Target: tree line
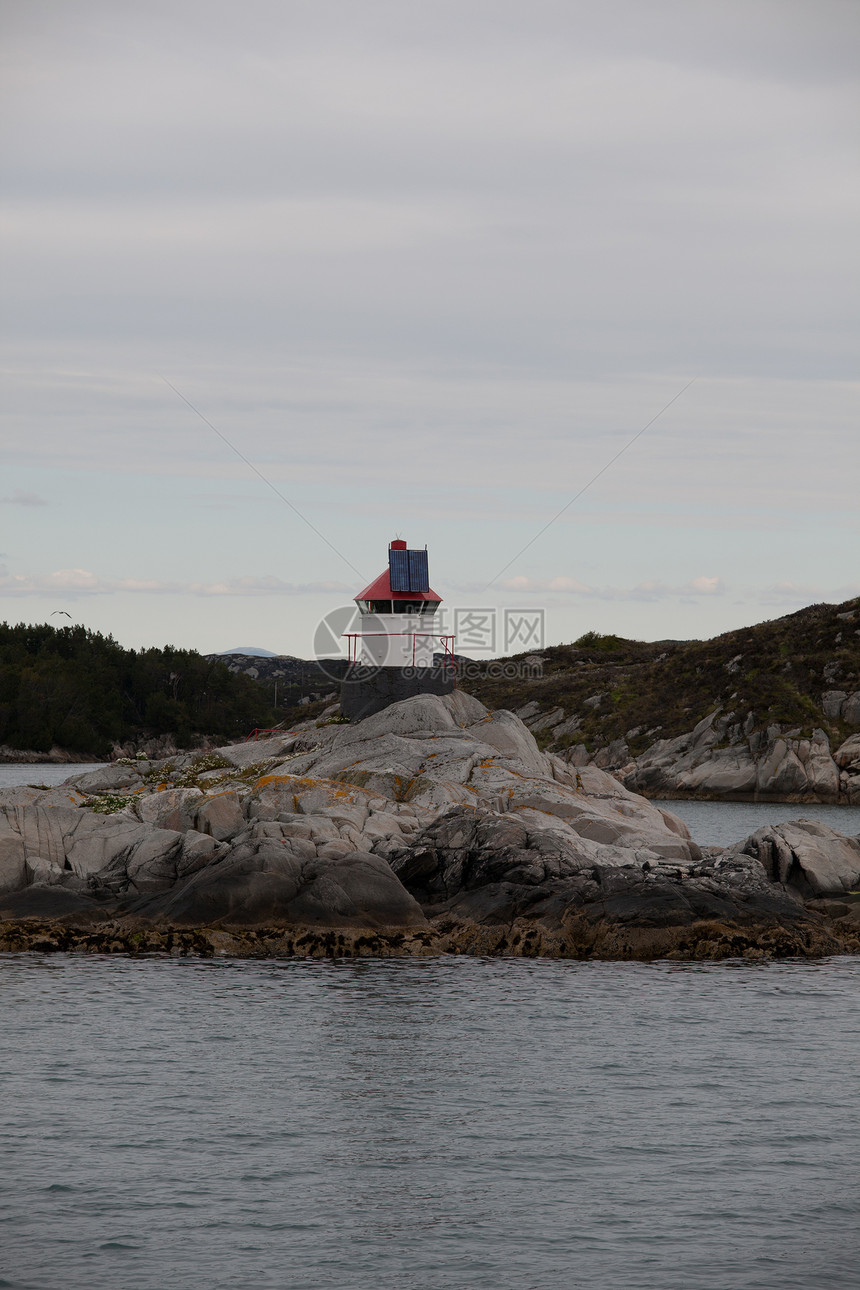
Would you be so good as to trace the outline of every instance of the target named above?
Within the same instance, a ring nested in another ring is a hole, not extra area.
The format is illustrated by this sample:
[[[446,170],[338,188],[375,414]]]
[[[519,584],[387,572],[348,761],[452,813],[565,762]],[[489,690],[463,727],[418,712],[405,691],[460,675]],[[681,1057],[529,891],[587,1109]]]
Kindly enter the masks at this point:
[[[172,734],[178,747],[192,747],[201,735],[227,740],[242,736],[255,727],[268,727],[277,720],[263,689],[248,677],[232,674],[222,661],[211,661],[196,652],[167,646],[137,651],[123,648],[111,637],[80,627],[0,623],[0,742],[11,747],[46,752],[53,746],[105,756],[113,743]]]

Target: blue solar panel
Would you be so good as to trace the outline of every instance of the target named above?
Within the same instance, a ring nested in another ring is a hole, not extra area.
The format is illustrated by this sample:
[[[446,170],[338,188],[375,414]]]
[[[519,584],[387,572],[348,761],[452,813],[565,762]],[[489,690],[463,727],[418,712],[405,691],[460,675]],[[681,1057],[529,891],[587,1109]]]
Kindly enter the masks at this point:
[[[429,590],[428,554],[426,550],[389,549],[390,584],[393,593],[425,592]]]
[[[406,592],[410,591],[409,581],[408,551],[403,549],[389,550],[390,581],[392,592]]]
[[[428,554],[426,550],[408,550],[408,557],[410,586],[409,590],[413,592],[425,592],[429,590]]]

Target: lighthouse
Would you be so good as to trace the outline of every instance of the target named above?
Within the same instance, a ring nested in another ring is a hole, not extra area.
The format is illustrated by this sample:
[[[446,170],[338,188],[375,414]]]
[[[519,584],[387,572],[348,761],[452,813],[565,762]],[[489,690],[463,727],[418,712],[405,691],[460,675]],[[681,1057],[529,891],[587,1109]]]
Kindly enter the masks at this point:
[[[445,694],[456,688],[456,665],[453,635],[444,635],[437,617],[442,599],[429,585],[428,549],[410,549],[403,539],[389,542],[388,567],[354,598],[358,611],[357,629],[345,634],[349,664],[341,688],[341,710],[351,720],[363,719],[399,700],[424,693]]]

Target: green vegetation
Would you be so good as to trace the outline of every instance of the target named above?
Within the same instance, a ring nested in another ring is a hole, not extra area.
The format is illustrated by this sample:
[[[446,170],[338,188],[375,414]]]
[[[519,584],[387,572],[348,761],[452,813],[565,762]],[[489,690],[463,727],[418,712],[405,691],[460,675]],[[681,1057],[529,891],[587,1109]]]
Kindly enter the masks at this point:
[[[201,737],[227,740],[245,735],[251,728],[273,726],[277,720],[265,690],[243,675],[233,675],[222,662],[207,659],[193,651],[165,647],[138,651],[124,649],[113,639],[77,626],[57,628],[47,624],[13,626],[0,623],[0,744],[47,753],[53,745],[98,756],[108,755],[112,743],[171,735],[179,747],[192,747]]]
[[[206,772],[214,770],[226,770],[230,771],[234,769],[231,763],[217,753],[207,753],[195,758],[191,765],[177,775],[173,775],[172,780],[173,785],[179,787],[200,787],[199,777]],[[158,772],[163,778],[168,768],[164,767]],[[169,771],[173,771],[172,765]]]
[[[580,728],[562,737],[561,747],[583,742],[591,751],[624,736],[634,756],[658,739],[684,734],[717,707],[743,724],[751,713],[753,727],[761,729],[775,723],[807,733],[820,726],[839,741],[852,731],[841,722],[825,719],[820,700],[826,690],[860,690],[860,598],[838,605],[814,605],[787,616],[703,641],[645,643],[588,631],[573,644],[542,649],[543,678],[526,680],[494,679],[491,665],[484,665],[477,681],[470,676],[466,688],[488,706],[516,709],[535,699],[543,712],[559,707],[582,718]],[[586,700],[599,696],[600,702],[586,706]],[[547,743],[552,732],[542,732]]]
[[[133,800],[133,795],[111,794],[100,794],[89,799],[87,805],[96,814],[108,815],[116,813],[126,808]]]
[[[596,650],[603,652],[614,652],[631,643],[613,634],[603,634],[590,630],[573,643],[576,648]]]

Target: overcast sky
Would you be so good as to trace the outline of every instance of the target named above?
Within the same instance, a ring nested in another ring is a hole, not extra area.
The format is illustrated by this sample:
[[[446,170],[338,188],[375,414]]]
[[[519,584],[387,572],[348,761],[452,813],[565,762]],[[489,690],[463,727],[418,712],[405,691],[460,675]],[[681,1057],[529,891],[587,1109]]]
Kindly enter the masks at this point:
[[[4,330],[0,569],[0,618],[40,622],[59,610],[132,646],[172,643],[210,651],[251,644],[308,657],[317,620],[382,570],[390,537],[429,547],[432,584],[450,607],[545,608],[548,644],[594,629],[648,639],[703,636],[860,592],[858,560],[858,156],[857,0],[512,0],[146,0],[2,0]],[[661,416],[535,541],[531,540],[663,409]]]

